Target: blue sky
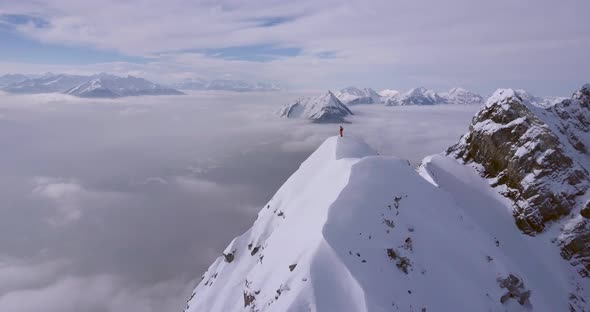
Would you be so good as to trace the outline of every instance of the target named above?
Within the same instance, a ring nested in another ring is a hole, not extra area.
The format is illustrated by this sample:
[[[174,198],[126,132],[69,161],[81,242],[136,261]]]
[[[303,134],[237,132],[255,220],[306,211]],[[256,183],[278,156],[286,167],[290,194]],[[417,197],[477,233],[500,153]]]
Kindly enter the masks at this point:
[[[479,2],[464,0],[411,2],[375,0],[368,1],[348,0],[299,1],[263,0],[244,2],[223,0],[194,3],[178,0],[163,2],[145,0],[87,2],[83,1],[57,0],[45,3],[25,0],[17,2],[0,1],[0,73],[42,71],[86,72],[103,71],[118,74],[138,74],[164,83],[194,77],[213,79],[224,77],[280,83],[293,89],[311,89],[340,88],[350,85],[403,90],[418,86],[443,90],[460,86],[487,94],[499,87],[523,88],[539,95],[567,95],[589,79],[590,61],[585,52],[590,50],[590,26],[584,13],[590,11],[590,2],[581,0],[560,1],[538,0]]]

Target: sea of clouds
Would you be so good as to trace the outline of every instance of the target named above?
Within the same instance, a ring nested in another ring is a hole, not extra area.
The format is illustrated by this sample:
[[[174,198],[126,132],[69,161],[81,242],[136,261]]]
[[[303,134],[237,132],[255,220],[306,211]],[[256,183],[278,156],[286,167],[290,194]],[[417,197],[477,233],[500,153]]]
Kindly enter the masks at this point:
[[[63,312],[86,311],[181,311],[190,292],[214,258],[219,256],[231,239],[245,231],[253,222],[258,211],[307,156],[328,137],[337,134],[338,125],[320,125],[277,118],[274,112],[298,95],[287,93],[243,93],[201,92],[182,96],[140,97],[111,100],[89,100],[60,95],[17,95],[0,94],[0,200],[0,311],[24,312],[29,311]],[[408,159],[416,166],[425,155],[442,152],[466,131],[471,117],[479,108],[472,106],[394,107],[372,105],[351,107],[355,113],[344,126],[346,135],[362,137],[382,155],[393,155]]]

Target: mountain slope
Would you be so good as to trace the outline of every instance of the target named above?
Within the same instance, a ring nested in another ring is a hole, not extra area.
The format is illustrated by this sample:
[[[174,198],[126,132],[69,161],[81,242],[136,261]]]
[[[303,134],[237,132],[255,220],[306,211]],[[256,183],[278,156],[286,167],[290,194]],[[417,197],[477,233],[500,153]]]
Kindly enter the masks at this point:
[[[285,183],[262,209],[252,228],[231,243],[203,276],[187,304],[186,311],[399,311],[531,311],[566,311],[572,296],[582,296],[585,283],[572,284],[566,276],[572,275],[571,267],[559,257],[557,247],[548,241],[535,240],[518,232],[512,223],[510,212],[495,204],[498,199],[475,171],[449,158],[454,164],[439,167],[457,166],[456,179],[465,180],[475,192],[462,191],[465,198],[481,192],[485,210],[452,196],[447,189],[439,188],[427,181],[453,186],[460,192],[462,184],[433,173],[435,166],[421,173],[428,178],[423,178],[404,160],[393,157],[380,157],[363,142],[351,137],[331,137],[317,149]]]
[[[145,79],[131,76],[125,77],[121,77],[110,75],[102,74],[89,81],[78,85],[64,92],[66,94],[87,98],[112,98],[128,96],[149,95],[178,95],[183,94],[182,92],[153,83]]]
[[[353,115],[352,111],[344,104],[329,90],[326,94],[313,97],[300,98],[293,103],[285,106],[278,112],[279,116],[286,118],[305,118],[318,123],[344,122],[346,116]]]
[[[346,105],[366,104],[370,104],[381,103],[381,96],[374,90],[370,88],[365,88],[361,89],[354,87],[348,87],[334,93],[335,96]]]

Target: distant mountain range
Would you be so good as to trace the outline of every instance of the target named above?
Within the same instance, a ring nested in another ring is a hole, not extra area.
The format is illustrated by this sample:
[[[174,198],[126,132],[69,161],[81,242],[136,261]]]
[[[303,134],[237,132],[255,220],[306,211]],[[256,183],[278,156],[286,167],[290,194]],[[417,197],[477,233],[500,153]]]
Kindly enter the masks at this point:
[[[115,98],[129,96],[152,95],[181,95],[183,93],[175,89],[157,84],[149,81],[145,79],[132,76],[123,77],[101,73],[101,74],[87,76],[83,75],[76,75],[48,73],[40,76],[29,76],[18,74],[0,76],[0,89],[9,93],[26,94],[53,93],[62,93],[85,98]]]
[[[210,81],[198,78],[186,80],[171,86],[166,86],[155,83],[142,78],[131,76],[124,77],[102,73],[94,75],[76,75],[47,73],[42,75],[9,74],[0,76],[0,90],[11,93],[24,94],[53,93],[62,93],[85,98],[113,98],[129,96],[152,95],[179,95],[184,93],[178,90],[212,90],[245,92],[252,91],[277,91],[281,88],[275,84],[257,82],[255,83],[239,80],[219,79]]]
[[[402,92],[388,89],[378,92],[370,88],[364,88],[348,87],[334,93],[345,105],[368,104],[384,104],[389,106],[424,105],[447,104],[483,104],[484,99],[481,95],[461,88],[453,88],[447,92],[437,93],[436,91],[422,87],[414,88],[406,92]]]
[[[438,93],[434,90],[421,87],[411,89],[405,92],[388,89],[378,92],[370,88],[348,87],[335,92],[328,91],[328,93],[320,96],[301,98],[284,106],[279,115],[286,118],[304,118],[316,122],[340,122],[345,121],[345,117],[353,114],[350,108],[356,105],[379,104],[387,106],[434,105],[445,105],[449,104],[462,105],[483,105],[485,101],[484,97],[474,92],[461,88],[453,88],[448,91]],[[544,107],[548,107],[560,102],[565,98],[554,97],[544,98],[534,96],[523,90],[515,90],[517,94],[528,102]]]

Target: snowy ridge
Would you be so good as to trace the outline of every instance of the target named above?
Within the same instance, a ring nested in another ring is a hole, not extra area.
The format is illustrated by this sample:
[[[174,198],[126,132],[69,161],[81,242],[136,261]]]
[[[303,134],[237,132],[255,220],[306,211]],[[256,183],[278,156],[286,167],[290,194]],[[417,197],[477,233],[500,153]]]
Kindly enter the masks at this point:
[[[329,90],[326,94],[314,97],[307,97],[298,99],[294,103],[284,106],[278,113],[279,117],[290,118],[305,118],[317,123],[344,122],[347,115],[353,115],[352,111],[344,104]]]
[[[548,240],[521,235],[514,225],[504,199],[491,190],[475,170],[447,157],[433,156],[426,161],[419,174],[403,159],[377,156],[363,141],[350,137],[331,137],[318,148],[285,183],[261,210],[252,228],[232,241],[221,256],[212,264],[188,301],[186,311],[427,311],[564,311],[572,304],[581,311],[589,307],[571,298],[582,298],[588,280],[578,281],[570,265],[561,259],[557,247]],[[421,176],[426,176],[440,186],[433,185]]]

